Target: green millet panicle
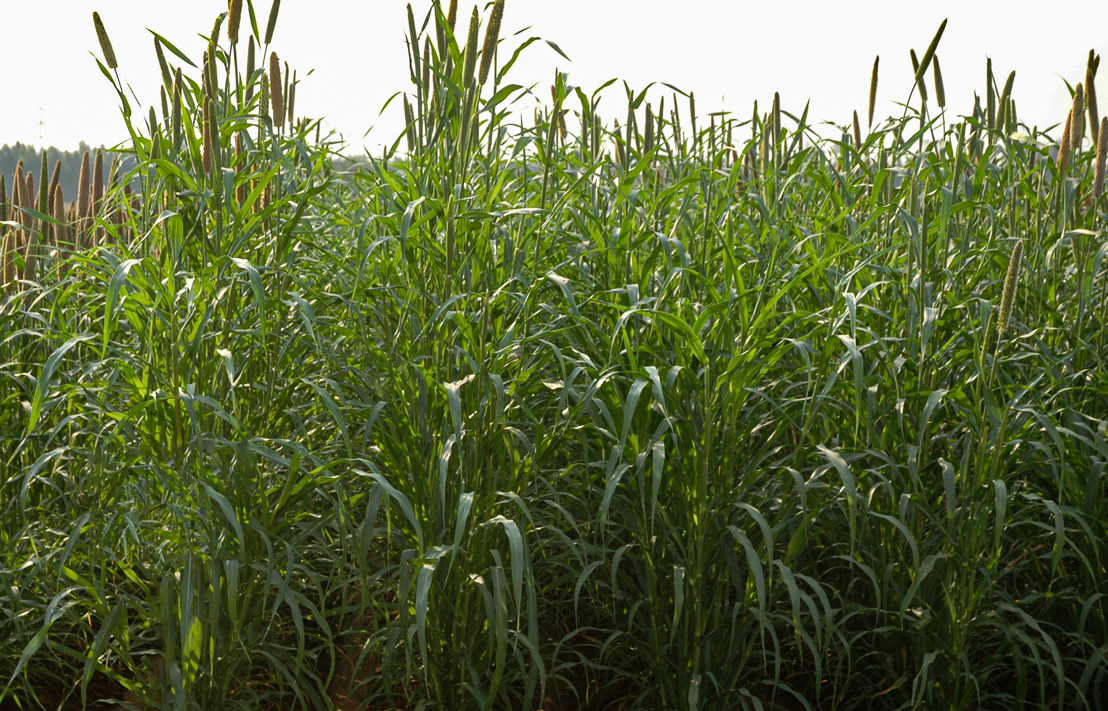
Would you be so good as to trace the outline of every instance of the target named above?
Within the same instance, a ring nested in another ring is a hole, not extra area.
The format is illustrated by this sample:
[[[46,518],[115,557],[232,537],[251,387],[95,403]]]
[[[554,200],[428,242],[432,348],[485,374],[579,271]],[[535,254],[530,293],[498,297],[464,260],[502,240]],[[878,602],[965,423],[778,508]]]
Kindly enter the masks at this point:
[[[1096,159],[1094,173],[1094,180],[1093,193],[1095,198],[1099,198],[1104,193],[1106,160],[1108,157],[1108,136],[1106,136],[1106,129],[1108,129],[1108,117],[1102,118],[1097,132],[1098,136],[1096,151]]]
[[[271,9],[267,24],[264,42],[267,46],[271,43],[280,6],[280,0],[274,0]]]
[[[117,59],[103,23],[98,13],[93,11],[93,19],[96,33],[104,56],[105,62],[109,69],[116,70],[118,67]]]
[[[998,337],[1002,337],[1008,327],[1013,307],[1020,266],[1022,250],[1022,240],[1018,240],[1013,248],[1004,284],[999,315],[997,325]]]
[[[1071,151],[1071,127],[1073,119],[1072,107],[1066,119],[1065,126],[1061,137],[1057,154],[1056,164],[1060,172],[1064,172],[1068,164]]]
[[[486,82],[495,52],[503,14],[505,0],[497,0],[487,27],[481,54],[481,60],[479,76],[479,81],[482,85]]]
[[[872,129],[875,107],[878,82],[879,55],[875,57],[871,77],[868,107],[868,126]]]
[[[477,50],[477,43],[480,26],[480,18],[476,6],[472,13],[465,51],[465,60],[463,78],[463,86],[468,89],[473,83],[476,66]]]

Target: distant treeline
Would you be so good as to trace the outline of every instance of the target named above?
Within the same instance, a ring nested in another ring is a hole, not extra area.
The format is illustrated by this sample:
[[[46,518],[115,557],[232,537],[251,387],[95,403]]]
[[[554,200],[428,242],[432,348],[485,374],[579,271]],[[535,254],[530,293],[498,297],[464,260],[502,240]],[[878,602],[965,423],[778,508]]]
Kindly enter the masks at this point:
[[[76,151],[63,151],[52,147],[46,149],[48,168],[52,176],[56,164],[60,162],[61,166],[59,182],[67,199],[67,203],[75,199],[78,193],[78,183],[82,158],[85,151],[94,154],[96,149],[89,146],[83,140]],[[41,169],[41,148],[17,142],[13,145],[0,145],[0,174],[5,175],[5,182],[10,193],[12,179],[19,161],[23,161],[25,171],[34,172],[36,183],[40,180],[38,174]],[[133,161],[133,157],[105,151],[104,156],[105,170],[117,157],[121,162],[121,170],[126,170]]]

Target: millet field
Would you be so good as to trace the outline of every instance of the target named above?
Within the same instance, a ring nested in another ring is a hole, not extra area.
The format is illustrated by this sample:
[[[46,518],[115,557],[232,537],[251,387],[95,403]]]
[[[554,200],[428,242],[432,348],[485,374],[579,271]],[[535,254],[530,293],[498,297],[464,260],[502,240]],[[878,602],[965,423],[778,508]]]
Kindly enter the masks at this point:
[[[1093,81],[1101,57],[1090,52],[1087,76],[1072,77],[1073,110],[1044,131],[1019,121],[1012,75],[987,67],[972,116],[947,112],[938,54],[945,23],[914,60],[914,88],[898,117],[873,116],[880,71],[908,73],[874,62],[869,107],[836,129],[774,101],[748,113],[697,115],[695,97],[659,84],[604,98],[551,67],[551,86],[513,85],[512,65],[534,40],[500,32],[506,0],[472,8],[424,0],[408,10],[409,87],[392,101],[407,127],[383,155],[350,156],[294,103],[298,77],[275,53],[280,4],[235,0],[215,22],[204,57],[186,57],[168,36],[153,35],[163,91],[137,110],[98,14],[88,36],[129,136],[117,164],[86,154],[77,195],[64,196],[47,154],[0,181],[0,709],[418,709],[773,710],[1108,710],[1108,205],[1104,197],[1108,122],[1099,117]]]

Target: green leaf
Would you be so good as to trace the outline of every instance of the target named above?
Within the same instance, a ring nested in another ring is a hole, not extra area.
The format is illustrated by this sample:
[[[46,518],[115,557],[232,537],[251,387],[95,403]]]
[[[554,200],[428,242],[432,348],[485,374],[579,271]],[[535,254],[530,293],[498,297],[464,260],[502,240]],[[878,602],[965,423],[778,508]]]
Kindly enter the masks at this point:
[[[92,336],[75,336],[69,339],[48,357],[38,377],[27,426],[24,433],[29,436],[37,424],[41,414],[44,400],[50,388],[53,376],[64,356],[74,347],[80,343],[91,340]]]

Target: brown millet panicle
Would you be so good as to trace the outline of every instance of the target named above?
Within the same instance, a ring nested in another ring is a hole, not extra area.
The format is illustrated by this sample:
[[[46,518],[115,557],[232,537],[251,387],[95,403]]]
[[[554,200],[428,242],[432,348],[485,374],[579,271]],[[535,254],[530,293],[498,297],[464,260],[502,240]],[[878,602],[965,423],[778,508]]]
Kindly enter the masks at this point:
[[[36,195],[35,185],[36,186],[33,172],[27,172],[25,179],[25,185],[22,190],[21,195],[22,200],[21,206],[28,209],[35,209]],[[34,219],[30,215],[24,214],[22,221],[27,228],[33,229]]]
[[[247,68],[246,75],[247,79],[246,90],[246,100],[248,103],[252,100],[254,92],[254,82],[252,81],[256,68],[256,54],[254,41],[254,37],[251,35],[248,41],[247,64]]]
[[[39,188],[37,205],[36,209],[43,214],[49,214],[49,182],[47,178],[49,166],[47,154],[45,150],[41,150],[41,162],[39,176]],[[41,229],[46,229],[44,224]]]
[[[1071,113],[1072,119],[1070,126],[1071,131],[1070,140],[1070,147],[1072,152],[1080,152],[1081,143],[1084,133],[1084,117],[1085,113],[1083,85],[1078,83],[1075,88],[1072,111]]]
[[[11,202],[14,209],[23,206],[22,195],[25,184],[25,175],[23,162],[21,159],[17,164],[16,169],[13,175],[13,180]],[[13,209],[10,216],[13,221],[22,222],[21,215],[23,214]],[[12,238],[17,240],[21,237],[17,230],[17,234]]]
[[[104,194],[104,169],[103,150],[97,149],[93,162],[92,179],[91,207],[93,214],[97,214],[100,209]]]
[[[269,71],[269,92],[271,103],[272,115],[275,127],[279,129],[283,126],[285,109],[282,91],[282,87],[280,61],[277,54],[274,52],[270,54]]]
[[[50,181],[48,191],[51,200],[50,207],[50,213],[53,214],[53,200],[56,188],[60,183],[61,169],[61,161],[56,159]]]

